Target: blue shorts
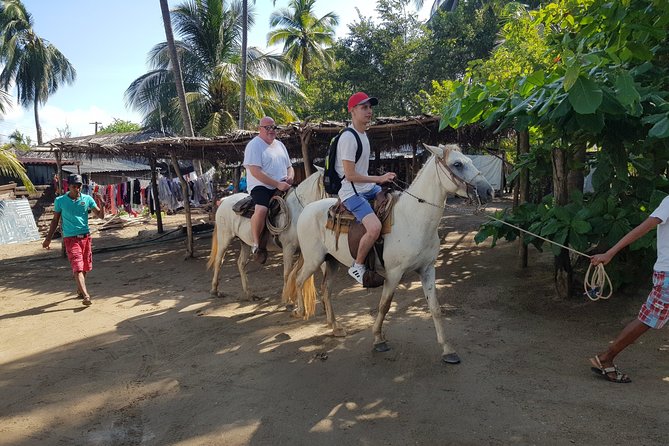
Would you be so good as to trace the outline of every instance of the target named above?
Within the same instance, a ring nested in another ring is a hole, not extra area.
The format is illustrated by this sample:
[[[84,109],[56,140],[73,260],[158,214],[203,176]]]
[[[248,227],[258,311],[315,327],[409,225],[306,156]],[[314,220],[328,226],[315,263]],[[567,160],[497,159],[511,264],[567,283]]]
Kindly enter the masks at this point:
[[[368,201],[374,199],[377,194],[381,191],[381,187],[378,185],[374,185],[374,187],[369,191],[362,194],[357,194],[350,197],[343,202],[344,206],[354,215],[359,222],[361,223],[364,217],[374,212]]]

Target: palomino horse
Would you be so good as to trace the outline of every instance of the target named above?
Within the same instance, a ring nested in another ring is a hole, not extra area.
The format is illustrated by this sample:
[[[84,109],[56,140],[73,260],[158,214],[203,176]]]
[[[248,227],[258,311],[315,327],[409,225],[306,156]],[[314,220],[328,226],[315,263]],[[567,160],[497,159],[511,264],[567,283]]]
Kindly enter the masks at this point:
[[[382,331],[382,324],[391,304],[394,292],[404,273],[408,271],[416,271],[420,276],[423,289],[435,325],[438,343],[442,346],[442,360],[447,363],[459,363],[459,357],[447,342],[435,285],[435,263],[440,247],[438,229],[448,192],[484,202],[492,198],[492,187],[467,157],[461,153],[457,145],[435,147],[425,146],[432,154],[408,189],[400,193],[393,210],[393,223],[391,232],[385,235],[383,256],[385,272],[385,281],[373,330],[375,350],[381,352],[390,350]],[[333,330],[334,336],[345,336],[345,331],[336,320],[331,303],[332,282],[339,262],[349,266],[353,261],[348,248],[347,234],[340,234],[337,245],[334,232],[326,228],[328,210],[337,199],[324,199],[306,206],[299,219],[297,229],[301,252],[301,257],[290,275],[286,290],[288,297],[297,296],[296,316],[308,316],[314,312],[316,294],[312,276],[322,263],[326,261],[326,276],[323,300],[328,324]]]
[[[209,261],[206,265],[208,269],[214,266],[214,272],[210,291],[212,295],[218,296],[218,285],[221,265],[223,261],[226,249],[235,236],[242,240],[240,253],[237,262],[242,284],[243,298],[252,300],[248,285],[248,279],[245,268],[248,261],[253,240],[251,230],[250,219],[240,216],[233,211],[233,205],[242,199],[248,197],[247,193],[238,193],[223,199],[216,213],[214,234]],[[295,188],[291,188],[285,199],[288,216],[282,215],[278,219],[290,218],[290,222],[284,231],[278,236],[279,246],[272,239],[268,244],[267,251],[282,251],[284,267],[284,286],[293,265],[294,255],[299,249],[296,227],[298,217],[305,205],[326,196],[322,184],[323,169],[316,166],[317,171],[304,180]],[[282,226],[286,221],[277,222],[277,226]]]

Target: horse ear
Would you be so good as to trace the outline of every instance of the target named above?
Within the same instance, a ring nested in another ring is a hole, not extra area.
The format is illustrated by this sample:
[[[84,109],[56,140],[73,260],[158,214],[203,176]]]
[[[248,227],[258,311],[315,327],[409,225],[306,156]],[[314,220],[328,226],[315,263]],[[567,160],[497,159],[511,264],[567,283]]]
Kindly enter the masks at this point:
[[[423,143],[423,146],[430,152],[434,155],[439,158],[443,158],[444,154],[444,150],[441,146],[437,147],[438,146],[431,146],[427,144]]]

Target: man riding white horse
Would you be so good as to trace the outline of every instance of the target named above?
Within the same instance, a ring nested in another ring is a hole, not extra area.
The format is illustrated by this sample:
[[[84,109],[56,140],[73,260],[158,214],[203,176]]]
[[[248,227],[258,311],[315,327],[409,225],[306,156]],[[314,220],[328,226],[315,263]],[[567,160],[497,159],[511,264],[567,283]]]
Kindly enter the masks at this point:
[[[363,284],[363,280],[366,270],[364,263],[367,256],[381,232],[382,225],[368,201],[374,198],[381,190],[380,184],[392,181],[397,175],[391,171],[379,176],[372,176],[368,174],[369,165],[370,145],[366,130],[370,123],[373,115],[372,106],[378,105],[378,98],[370,97],[364,92],[357,92],[348,99],[348,110],[351,114],[351,128],[357,133],[343,132],[338,140],[335,170],[343,180],[338,195],[344,206],[355,216],[356,220],[362,223],[366,231],[360,240],[356,257],[348,272],[358,283]],[[358,139],[362,144],[362,151],[360,156],[356,157],[358,146]]]
[[[271,117],[262,117],[259,123],[259,134],[246,145],[243,164],[247,171],[247,187],[255,203],[255,210],[251,220],[253,239],[253,244],[251,250],[255,260],[262,264],[266,261],[267,255],[266,247],[261,244],[261,236],[264,229],[270,201],[276,190],[285,191],[289,190],[293,182],[294,172],[286,147],[276,137],[277,126]]]

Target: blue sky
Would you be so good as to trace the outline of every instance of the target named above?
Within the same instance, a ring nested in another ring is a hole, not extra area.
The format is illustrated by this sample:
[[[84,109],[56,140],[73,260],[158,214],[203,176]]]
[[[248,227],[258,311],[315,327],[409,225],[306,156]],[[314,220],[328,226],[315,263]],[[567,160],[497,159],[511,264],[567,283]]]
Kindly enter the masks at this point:
[[[94,133],[94,121],[107,125],[115,118],[140,122],[141,115],[125,107],[123,94],[132,81],[147,71],[146,57],[153,45],[166,40],[158,0],[22,0],[33,17],[35,31],[53,44],[70,60],[77,72],[77,79],[73,85],[61,87],[39,111],[44,141],[58,137],[58,130],[68,126],[74,137]],[[376,1],[365,0],[317,0],[316,12],[319,17],[332,10],[341,17],[337,37],[344,37],[347,32],[347,25],[358,18],[357,8],[364,17],[376,17],[375,9]],[[269,27],[269,16],[272,11],[288,4],[288,0],[277,0],[273,7],[271,0],[255,0],[256,22],[249,35],[250,45],[264,48]],[[36,136],[32,109],[23,109],[15,105],[0,122],[0,141],[16,129],[28,135],[36,142]],[[432,3],[426,0],[419,17],[424,19]],[[179,4],[182,0],[169,0],[170,7]],[[270,51],[280,52],[280,48],[271,48]]]

